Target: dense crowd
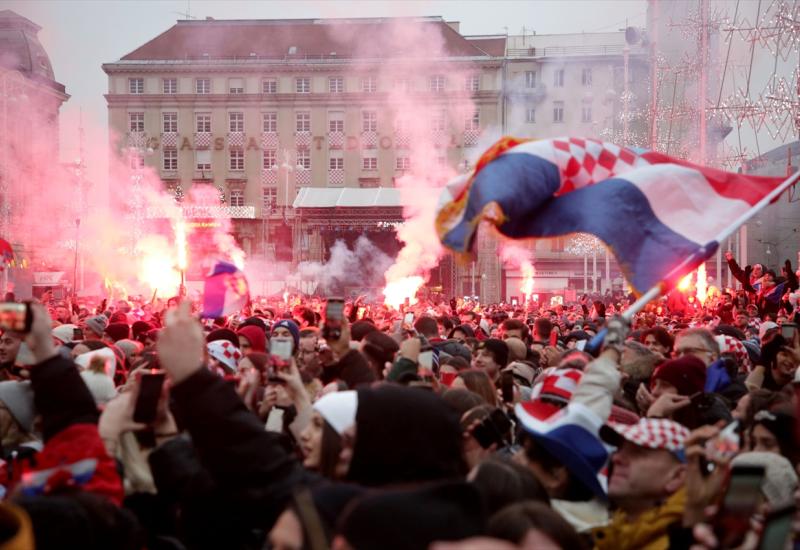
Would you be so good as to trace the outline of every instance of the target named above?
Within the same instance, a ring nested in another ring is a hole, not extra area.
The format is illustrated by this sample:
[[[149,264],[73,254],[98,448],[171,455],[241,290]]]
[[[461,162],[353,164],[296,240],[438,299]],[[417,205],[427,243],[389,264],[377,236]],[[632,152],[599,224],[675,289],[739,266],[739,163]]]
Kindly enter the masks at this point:
[[[575,303],[543,306],[424,300],[397,310],[355,299],[335,319],[324,298],[298,297],[285,301],[254,300],[245,310],[224,318],[200,321],[191,301],[175,299],[161,306],[131,299],[93,305],[46,299],[31,305],[28,332],[5,331],[0,338],[0,486],[0,549],[225,548],[323,549],[400,548],[474,549],[541,548],[785,548],[800,540],[800,516],[796,516],[800,454],[795,387],[800,387],[800,309],[797,277],[788,261],[779,274],[759,265],[741,268],[729,254],[728,264],[741,289],[715,292],[703,302],[676,289],[627,320],[621,316],[633,298],[617,294],[585,296]]]

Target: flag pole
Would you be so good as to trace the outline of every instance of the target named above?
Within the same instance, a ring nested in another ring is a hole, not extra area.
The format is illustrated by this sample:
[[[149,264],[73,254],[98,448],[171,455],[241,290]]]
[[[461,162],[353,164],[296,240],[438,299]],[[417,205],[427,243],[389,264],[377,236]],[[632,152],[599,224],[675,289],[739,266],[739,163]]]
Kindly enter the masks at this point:
[[[800,180],[800,170],[790,176],[747,211],[741,215],[730,225],[721,231],[715,238],[716,247],[736,231],[753,216],[777,198],[787,189]],[[708,252],[707,245],[690,256],[670,273],[664,281],[653,286],[631,305],[621,316],[627,321],[631,321],[634,315],[643,309],[646,304],[660,296],[662,292],[668,288],[669,281],[677,278],[673,274],[682,270],[695,261],[698,256],[702,257]]]

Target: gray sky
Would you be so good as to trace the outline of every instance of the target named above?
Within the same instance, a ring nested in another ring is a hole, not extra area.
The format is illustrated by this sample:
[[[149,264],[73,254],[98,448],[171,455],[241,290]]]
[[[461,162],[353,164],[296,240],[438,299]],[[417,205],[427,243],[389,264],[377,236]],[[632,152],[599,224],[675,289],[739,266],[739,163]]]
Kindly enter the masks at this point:
[[[553,33],[612,31],[624,27],[627,19],[630,25],[644,26],[646,11],[645,0],[536,0],[504,1],[496,0],[382,1],[285,0],[263,1],[230,0],[226,1],[171,0],[104,1],[98,0],[0,0],[0,8],[12,9],[43,27],[39,36],[50,57],[57,80],[65,85],[71,98],[62,109],[61,124],[62,160],[74,159],[77,154],[77,129],[78,114],[81,108],[88,141],[105,142],[107,122],[104,94],[107,88],[106,76],[101,69],[102,63],[116,60],[169,28],[188,11],[194,17],[224,19],[264,19],[330,17],[368,17],[410,15],[440,15],[448,20],[461,21],[461,32],[465,34],[521,34],[523,26],[540,34]],[[91,174],[105,165],[105,159],[95,159],[100,166],[91,166],[93,159],[89,159]]]

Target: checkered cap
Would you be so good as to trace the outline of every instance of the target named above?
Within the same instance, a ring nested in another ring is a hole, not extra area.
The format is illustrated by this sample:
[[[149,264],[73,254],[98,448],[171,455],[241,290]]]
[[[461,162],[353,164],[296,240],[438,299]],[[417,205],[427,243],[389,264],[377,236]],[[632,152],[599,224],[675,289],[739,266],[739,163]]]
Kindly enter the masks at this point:
[[[734,356],[738,363],[742,372],[750,372],[751,366],[748,353],[743,343],[736,338],[728,335],[716,335],[715,339],[719,345],[721,354],[728,354]]]
[[[601,431],[601,437],[611,445],[619,446],[622,442],[620,438],[639,446],[651,449],[662,449],[667,450],[677,455],[682,455],[684,448],[684,444],[690,432],[686,427],[672,420],[660,418],[641,418],[637,424],[627,425],[609,423]]]
[[[568,368],[569,369],[559,369],[553,370],[544,376],[541,382],[537,383],[532,390],[530,399],[534,400],[540,397],[546,397],[566,402],[570,400],[581,379],[583,374],[580,370]]]
[[[236,371],[239,362],[243,356],[242,352],[228,340],[217,340],[208,343],[207,348],[209,355],[224,365],[228,369],[231,371]]]

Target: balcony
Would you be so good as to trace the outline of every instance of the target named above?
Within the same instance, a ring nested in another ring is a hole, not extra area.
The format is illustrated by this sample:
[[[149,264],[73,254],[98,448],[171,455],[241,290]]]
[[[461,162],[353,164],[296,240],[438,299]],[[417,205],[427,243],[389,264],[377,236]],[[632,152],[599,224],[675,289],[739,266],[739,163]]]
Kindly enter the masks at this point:
[[[450,137],[449,133],[445,130],[440,130],[432,130],[431,135],[431,139],[434,147],[439,148],[446,148],[450,142]]]
[[[344,132],[334,131],[336,132],[328,132],[328,143],[329,149],[343,149],[345,144],[345,136]]]
[[[278,173],[277,166],[270,169],[262,169],[261,174],[261,185],[276,185],[278,181]]]
[[[178,132],[161,132],[161,148],[178,148]]]
[[[299,168],[295,170],[295,182],[296,186],[310,186],[312,181],[311,169],[301,169]]]
[[[328,184],[332,186],[340,186],[344,185],[345,179],[345,171],[342,169],[328,169]]]
[[[408,133],[404,132],[395,132],[394,137],[394,144],[396,149],[410,149],[410,137]]]
[[[127,133],[127,140],[126,138],[127,147],[142,149],[146,147],[147,141],[147,136],[145,132],[132,131]]]
[[[198,182],[206,183],[213,182],[214,178],[214,174],[213,174],[212,170],[196,170],[195,168],[193,175],[193,181]]]
[[[297,148],[310,148],[312,141],[312,136],[310,131],[305,131],[301,132],[295,132],[295,144]]]
[[[228,132],[226,138],[227,146],[229,149],[234,148],[243,148],[245,144],[245,136],[244,132],[240,132]]]
[[[477,145],[480,134],[480,129],[466,129],[463,134],[463,144],[465,147],[469,147]]]
[[[213,142],[213,137],[211,132],[196,132],[193,134],[194,138],[194,145],[195,149],[206,149],[210,148]]]
[[[277,132],[261,132],[261,148],[264,150],[277,150],[279,147],[279,141]]]
[[[256,219],[255,206],[226,206],[182,205],[183,217],[186,219]],[[147,209],[146,213],[146,217],[151,219],[168,218],[173,215],[163,206],[155,206]]]
[[[376,149],[378,145],[378,135],[377,131],[371,130],[361,132],[361,144],[362,148],[369,149]]]

